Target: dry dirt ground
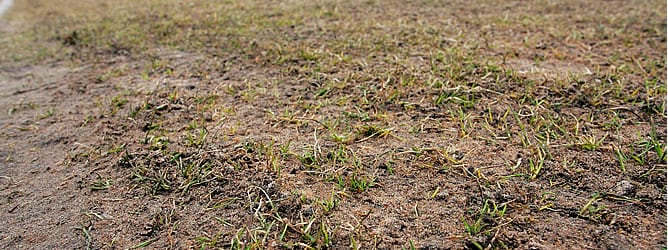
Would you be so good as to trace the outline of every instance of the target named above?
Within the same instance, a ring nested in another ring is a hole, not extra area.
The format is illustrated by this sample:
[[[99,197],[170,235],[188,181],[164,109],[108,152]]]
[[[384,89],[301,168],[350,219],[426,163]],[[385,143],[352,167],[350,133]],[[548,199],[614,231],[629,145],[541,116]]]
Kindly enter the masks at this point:
[[[666,1],[428,1],[359,1],[337,0],[297,1],[176,1],[79,1],[19,0],[0,21],[0,248],[6,249],[283,249],[666,249]]]

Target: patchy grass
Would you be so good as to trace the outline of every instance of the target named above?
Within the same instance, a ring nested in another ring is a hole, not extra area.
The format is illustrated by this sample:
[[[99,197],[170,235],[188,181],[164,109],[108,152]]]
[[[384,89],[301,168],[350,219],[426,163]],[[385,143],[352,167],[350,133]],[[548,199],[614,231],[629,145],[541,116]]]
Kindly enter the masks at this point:
[[[84,139],[97,146],[73,147],[65,163],[88,176],[103,170],[105,174],[88,180],[87,205],[115,212],[114,219],[89,218],[92,227],[80,227],[86,247],[175,248],[182,247],[248,249],[279,248],[462,248],[485,249],[524,248],[665,248],[666,190],[666,20],[664,1],[591,2],[441,1],[289,1],[277,4],[260,1],[157,1],[108,3],[92,1],[53,3],[46,1],[20,2],[6,18],[13,27],[0,42],[0,62],[8,72],[26,65],[57,65],[79,69],[65,85],[73,91],[56,97],[64,102],[76,94],[88,99],[77,99],[78,107],[49,107],[36,116],[39,122],[64,123],[77,114],[78,127],[97,136]],[[7,107],[10,116],[42,107],[26,102]],[[67,112],[84,108],[90,113]]]

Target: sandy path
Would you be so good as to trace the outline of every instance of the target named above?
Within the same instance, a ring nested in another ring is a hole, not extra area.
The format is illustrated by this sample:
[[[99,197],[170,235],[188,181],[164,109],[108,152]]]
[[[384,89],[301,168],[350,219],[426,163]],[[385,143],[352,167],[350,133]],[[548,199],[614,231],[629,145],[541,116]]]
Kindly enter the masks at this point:
[[[70,69],[61,67],[26,67],[10,70],[0,69],[0,143],[0,197],[3,201],[0,205],[0,219],[4,224],[0,229],[0,249],[49,249],[84,248],[86,240],[81,236],[81,215],[86,209],[86,189],[80,188],[81,174],[78,167],[66,164],[64,159],[80,131],[76,125],[82,119],[76,116],[70,117],[67,108],[75,103],[65,101],[61,95],[71,95],[68,85],[61,83],[70,81],[69,74],[74,74]],[[53,110],[53,115],[44,116],[49,110]]]

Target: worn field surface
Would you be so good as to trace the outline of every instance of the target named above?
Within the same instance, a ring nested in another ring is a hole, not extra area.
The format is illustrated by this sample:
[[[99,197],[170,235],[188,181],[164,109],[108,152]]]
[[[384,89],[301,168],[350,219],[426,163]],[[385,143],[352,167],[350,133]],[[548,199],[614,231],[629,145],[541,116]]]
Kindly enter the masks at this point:
[[[666,1],[620,1],[363,1],[333,0],[301,1],[178,1],[26,0],[17,2],[0,21],[0,248],[8,249],[200,249],[414,249],[661,249],[666,247]]]

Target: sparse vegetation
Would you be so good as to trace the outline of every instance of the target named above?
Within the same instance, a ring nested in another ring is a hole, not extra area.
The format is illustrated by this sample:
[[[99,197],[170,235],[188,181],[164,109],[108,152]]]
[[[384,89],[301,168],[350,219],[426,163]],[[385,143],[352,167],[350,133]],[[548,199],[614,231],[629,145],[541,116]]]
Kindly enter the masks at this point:
[[[342,249],[451,248],[455,249],[574,248],[661,248],[666,246],[666,2],[654,1],[541,1],[530,3],[514,1],[301,1],[147,1],[34,1],[19,1],[0,21],[0,78],[2,91],[0,121],[0,156],[7,165],[0,174],[1,218],[6,226],[0,234],[1,248],[57,248]]]

